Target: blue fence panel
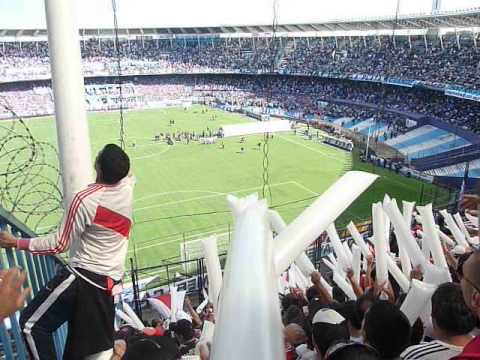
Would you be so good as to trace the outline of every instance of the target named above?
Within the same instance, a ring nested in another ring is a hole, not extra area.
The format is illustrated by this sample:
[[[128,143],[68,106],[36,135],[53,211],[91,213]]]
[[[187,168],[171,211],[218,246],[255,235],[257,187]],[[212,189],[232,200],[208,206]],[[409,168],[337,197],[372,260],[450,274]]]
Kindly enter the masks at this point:
[[[21,251],[8,249],[0,249],[0,270],[17,267],[24,269],[27,273],[27,278],[26,287],[31,287],[34,297],[38,292],[55,275],[57,268],[62,263],[53,256],[34,256],[29,253]],[[28,360],[27,352],[18,321],[19,312],[0,322],[0,358],[8,360]],[[9,231],[18,237],[32,237],[36,235],[10,214],[0,207],[0,228]],[[54,341],[56,348],[57,357],[62,358],[68,326],[64,325],[54,333]],[[27,301],[33,299],[30,295]]]

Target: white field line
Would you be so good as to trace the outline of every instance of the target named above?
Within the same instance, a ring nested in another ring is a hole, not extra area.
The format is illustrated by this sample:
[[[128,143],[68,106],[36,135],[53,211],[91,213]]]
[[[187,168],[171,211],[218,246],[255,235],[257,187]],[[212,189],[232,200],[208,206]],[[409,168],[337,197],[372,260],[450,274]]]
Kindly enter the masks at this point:
[[[139,198],[135,200],[134,199],[134,203],[145,200],[151,198],[174,194],[179,193],[208,193],[213,194],[224,195],[224,193],[220,192],[211,191],[203,190],[180,190],[178,191],[172,191],[166,192],[156,193]]]
[[[139,251],[151,248],[173,243],[179,243],[182,238],[183,237],[181,237],[167,241],[159,243],[152,244],[144,246],[137,247],[135,251]],[[194,235],[191,235],[190,238],[194,237],[197,239],[201,239],[208,236],[216,233],[216,229],[211,231]],[[215,234],[219,237],[227,235],[228,237],[228,233],[223,233],[219,234]],[[134,249],[130,249],[129,251],[128,249],[128,253],[132,253]]]
[[[293,183],[294,183],[299,187],[308,192],[309,192],[314,195],[320,195],[320,194],[312,190],[307,187],[296,181],[293,181]]]
[[[137,247],[137,251],[160,246],[171,243],[178,242],[184,238],[180,236],[170,241],[156,243],[144,246]],[[287,184],[291,184],[295,185],[300,188],[315,195],[319,195],[319,194],[306,187],[299,183],[295,181],[287,181],[289,182],[279,183],[270,186],[278,186]],[[190,235],[185,238],[185,240],[194,238],[196,239],[200,239],[209,235],[215,234],[219,230],[212,230],[207,232]],[[228,235],[228,233],[223,233],[221,234],[217,234],[218,237]],[[239,190],[231,193],[241,192],[247,190]],[[129,253],[133,252],[133,249],[128,251]],[[256,187],[259,188],[261,187]]]
[[[261,188],[261,185],[256,187],[242,189],[230,192],[216,194],[196,197],[187,199],[169,202],[155,205],[138,208],[133,211],[135,212],[150,209],[155,208],[178,204],[187,202],[212,198],[224,195],[255,190]],[[294,184],[293,180],[292,181],[285,182],[269,185],[273,187],[281,186],[289,184]]]
[[[312,151],[317,153],[335,160],[338,160],[338,158],[325,152],[321,151],[322,150],[312,148],[304,144],[293,140],[283,136],[279,135],[278,136],[278,137],[288,142],[290,142],[299,146],[301,146]]]

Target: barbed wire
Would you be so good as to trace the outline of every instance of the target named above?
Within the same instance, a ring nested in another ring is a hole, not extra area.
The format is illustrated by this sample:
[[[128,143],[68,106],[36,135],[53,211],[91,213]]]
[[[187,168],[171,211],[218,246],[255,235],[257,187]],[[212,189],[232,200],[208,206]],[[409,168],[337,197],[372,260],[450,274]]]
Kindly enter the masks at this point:
[[[59,186],[61,177],[58,165],[58,153],[56,149],[51,143],[35,139],[24,119],[15,112],[5,97],[0,95],[0,106],[10,114],[9,119],[0,121],[0,205],[6,210],[23,222],[32,230],[38,234],[40,228],[47,228],[47,232],[52,231],[57,226],[45,227],[44,221],[53,214],[62,212],[62,192]]]

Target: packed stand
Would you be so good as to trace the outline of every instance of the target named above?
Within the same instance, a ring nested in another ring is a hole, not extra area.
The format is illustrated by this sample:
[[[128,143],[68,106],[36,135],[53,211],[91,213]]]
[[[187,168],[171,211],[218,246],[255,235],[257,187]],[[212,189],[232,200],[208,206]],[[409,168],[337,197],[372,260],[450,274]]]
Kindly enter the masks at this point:
[[[441,41],[437,38],[424,41],[423,37],[414,38],[398,37],[394,43],[389,37],[345,38],[278,38],[273,42],[268,38],[211,38],[175,40],[161,39],[130,40],[119,39],[122,73],[127,74],[200,73],[232,72],[237,73],[265,73],[274,72],[332,76],[350,76],[357,75],[392,78],[411,81],[420,81],[437,86],[454,85],[470,89],[480,89],[480,77],[478,65],[480,61],[479,52],[474,44],[473,35],[462,37],[458,40],[453,36],[444,36]],[[47,42],[5,42],[0,49],[0,80],[29,80],[49,77],[50,73]],[[117,73],[116,51],[113,39],[91,39],[80,40],[85,75],[113,75]]]
[[[267,109],[278,109],[294,112],[303,117],[351,117],[363,120],[375,117],[390,123],[401,123],[411,114],[427,117],[434,117],[444,121],[475,132],[480,131],[479,113],[480,109],[479,103],[442,95],[433,91],[409,89],[392,86],[387,87],[373,83],[363,83],[346,80],[329,80],[317,78],[265,76],[259,77],[251,77],[220,75],[204,75],[193,78],[186,76],[153,77],[145,78],[131,78],[124,82],[132,87],[136,100],[128,107],[135,108],[155,107],[170,101],[188,99],[212,104],[245,107],[251,106]],[[4,84],[0,90],[0,98],[21,116],[42,115],[53,113],[53,97],[47,83],[34,83],[27,84]],[[87,80],[86,85],[114,84],[116,80],[112,78],[101,81],[97,80]],[[0,106],[0,117],[12,117],[11,112]],[[116,109],[115,104],[103,110]],[[113,96],[111,93],[103,96]]]

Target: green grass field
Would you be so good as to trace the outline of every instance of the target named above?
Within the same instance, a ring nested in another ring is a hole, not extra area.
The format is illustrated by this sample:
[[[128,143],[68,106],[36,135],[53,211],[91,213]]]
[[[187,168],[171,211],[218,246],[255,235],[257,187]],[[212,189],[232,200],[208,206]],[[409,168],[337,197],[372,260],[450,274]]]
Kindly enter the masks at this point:
[[[225,195],[230,193],[239,196],[262,191],[263,153],[257,146],[264,136],[248,136],[245,144],[240,144],[238,138],[225,139],[225,148],[221,149],[219,145],[202,145],[197,143],[168,145],[154,142],[152,137],[158,133],[212,129],[218,129],[221,125],[253,121],[240,115],[213,110],[203,114],[200,107],[195,106],[187,111],[177,108],[130,112],[126,113],[127,150],[131,158],[133,171],[137,178],[134,207],[135,225],[131,244],[135,243],[140,266],[158,264],[161,259],[179,256],[179,243],[215,232],[226,232],[231,218],[226,206]],[[398,199],[419,201],[421,189],[420,182],[360,162],[356,156],[341,150],[304,139],[292,133],[274,134],[269,143],[271,202],[288,223],[293,219],[320,194],[345,172],[351,169],[375,172],[382,177],[337,221],[340,226],[351,220],[359,221],[370,217],[371,202],[381,200],[386,192]],[[91,113],[89,117],[91,141],[94,155],[105,143],[119,141],[119,117],[117,113]],[[28,126],[36,139],[56,143],[55,126],[52,118],[28,119]],[[437,190],[427,183],[424,188],[424,202],[428,202],[435,196],[438,202],[446,200],[447,194],[442,190]],[[61,214],[55,213],[46,217],[38,229],[45,230],[57,223]],[[239,154],[240,146],[245,146],[246,152]],[[175,126],[169,126],[169,120],[175,120]],[[211,120],[213,112],[217,115],[216,120]]]

